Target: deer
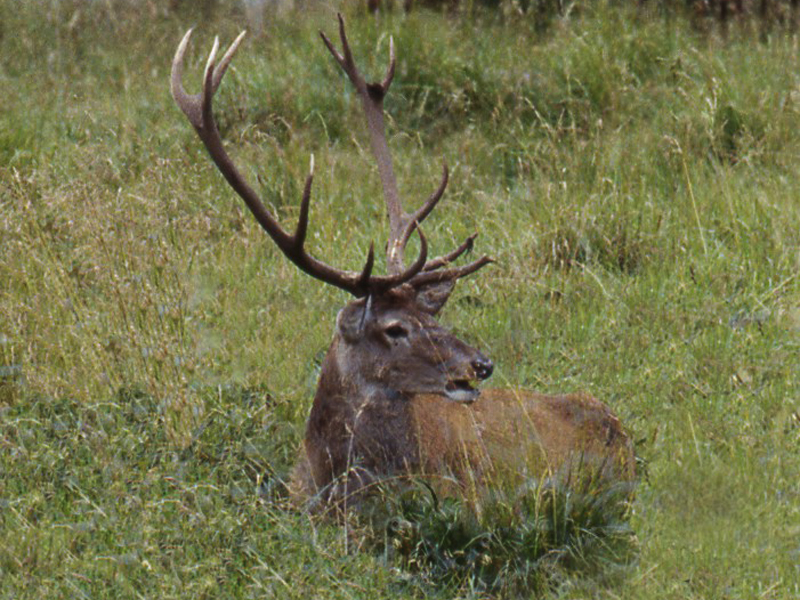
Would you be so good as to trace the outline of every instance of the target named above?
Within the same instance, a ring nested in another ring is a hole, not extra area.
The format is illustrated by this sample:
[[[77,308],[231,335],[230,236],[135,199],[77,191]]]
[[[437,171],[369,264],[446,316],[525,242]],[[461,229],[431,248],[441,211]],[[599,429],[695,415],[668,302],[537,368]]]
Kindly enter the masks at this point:
[[[286,258],[308,276],[351,294],[352,299],[339,311],[331,344],[323,361],[300,453],[289,486],[292,498],[301,506],[327,507],[359,502],[378,482],[394,478],[425,477],[441,494],[456,495],[506,481],[511,485],[530,477],[542,481],[576,482],[579,471],[602,485],[633,481],[636,473],[632,441],[610,407],[586,393],[550,395],[519,389],[482,389],[478,386],[492,375],[495,366],[488,357],[440,325],[436,318],[459,281],[493,262],[487,254],[460,266],[456,261],[473,249],[476,233],[448,253],[431,258],[421,225],[443,197],[450,176],[444,162],[439,185],[417,209],[407,213],[401,202],[385,132],[383,103],[395,75],[395,45],[390,37],[388,66],[381,82],[368,83],[357,67],[347,39],[344,18],[338,15],[341,50],[321,31],[322,41],[355,89],[366,119],[367,128],[380,179],[389,226],[385,257],[386,275],[374,274],[375,250],[372,242],[361,271],[349,271],[326,264],[309,253],[305,245],[314,172],[313,156],[302,194],[297,225],[293,232],[286,231],[234,164],[226,150],[213,116],[212,100],[246,32],[240,34],[218,62],[219,39],[215,39],[205,67],[201,92],[189,96],[182,84],[184,59],[192,32],[190,28],[176,49],[171,72],[171,93],[206,148],[213,163]],[[404,251],[413,235],[420,241],[417,257],[407,262]]]

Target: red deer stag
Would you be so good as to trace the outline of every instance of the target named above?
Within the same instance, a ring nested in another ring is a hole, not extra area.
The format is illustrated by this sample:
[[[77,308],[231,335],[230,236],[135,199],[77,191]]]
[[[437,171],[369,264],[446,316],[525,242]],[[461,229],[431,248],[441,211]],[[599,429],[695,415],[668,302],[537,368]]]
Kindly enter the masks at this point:
[[[419,227],[442,197],[449,177],[446,165],[438,189],[412,214],[402,210],[384,129],[383,101],[395,73],[394,45],[390,42],[390,62],[382,83],[367,83],[356,66],[339,16],[340,53],[323,33],[322,40],[355,87],[362,104],[383,189],[390,227],[386,253],[387,275],[373,275],[374,245],[369,249],[363,270],[356,272],[337,269],[311,256],[305,247],[313,168],[306,180],[295,233],[285,231],[243,177],[225,150],[212,114],[212,99],[244,35],[240,35],[217,64],[218,40],[214,44],[206,66],[201,94],[187,95],[182,85],[183,64],[191,30],[183,37],[172,64],[171,93],[201,138],[216,166],[286,257],[304,272],[355,296],[338,314],[333,340],[325,358],[307,426],[302,456],[295,469],[291,486],[296,499],[339,505],[343,500],[360,496],[370,483],[402,475],[424,476],[448,494],[495,484],[497,477],[551,481],[558,477],[572,478],[577,466],[602,482],[631,481],[635,474],[631,442],[610,410],[598,400],[583,394],[551,396],[513,389],[477,390],[476,384],[492,375],[492,361],[439,325],[434,318],[448,298],[457,280],[473,273],[492,261],[486,255],[460,267],[452,264],[473,247],[474,235],[446,255],[428,260],[426,239]],[[420,237],[419,256],[408,266],[403,258],[407,243],[414,233]]]

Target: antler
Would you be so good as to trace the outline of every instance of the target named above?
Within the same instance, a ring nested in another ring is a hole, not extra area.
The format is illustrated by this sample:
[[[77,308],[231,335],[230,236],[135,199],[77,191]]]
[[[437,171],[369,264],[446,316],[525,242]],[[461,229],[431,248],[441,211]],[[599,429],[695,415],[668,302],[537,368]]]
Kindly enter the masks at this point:
[[[216,37],[205,68],[202,91],[194,95],[186,94],[182,82],[184,56],[192,33],[191,28],[180,42],[173,61],[171,75],[171,89],[173,97],[192,125],[211,156],[212,160],[229,184],[244,201],[256,219],[288,259],[306,273],[315,278],[349,292],[357,297],[380,293],[409,281],[424,269],[427,256],[427,241],[420,230],[420,255],[408,269],[393,270],[389,276],[373,276],[374,247],[371,243],[364,267],[360,272],[347,271],[334,268],[316,259],[306,252],[304,245],[307,230],[313,171],[313,157],[301,200],[299,220],[294,234],[287,233],[265,206],[257,194],[240,173],[225,149],[212,114],[212,100],[231,61],[246,32],[241,33],[231,45],[217,65],[215,61],[220,42]]]
[[[348,76],[361,99],[367,122],[373,153],[377,161],[389,218],[390,236],[387,245],[387,265],[390,273],[404,273],[404,252],[408,241],[416,229],[424,242],[420,224],[431,212],[442,197],[448,182],[449,175],[447,165],[443,164],[442,178],[438,188],[415,212],[409,214],[404,211],[400,201],[390,153],[386,139],[383,112],[383,100],[392,82],[396,63],[393,41],[390,37],[390,52],[389,63],[383,80],[379,83],[367,83],[356,66],[348,43],[343,16],[338,14],[339,32],[342,48],[341,54],[333,45],[324,32],[320,32],[323,41],[334,58]],[[476,235],[475,233],[451,253],[426,262],[421,272],[408,281],[415,286],[437,281],[453,280],[470,274],[493,261],[490,257],[484,256],[469,264],[458,268],[440,270],[471,249]]]

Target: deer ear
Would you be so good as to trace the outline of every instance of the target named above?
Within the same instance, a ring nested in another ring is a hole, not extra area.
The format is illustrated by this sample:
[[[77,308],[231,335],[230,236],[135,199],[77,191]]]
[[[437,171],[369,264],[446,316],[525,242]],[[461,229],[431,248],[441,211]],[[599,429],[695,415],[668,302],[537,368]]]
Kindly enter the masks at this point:
[[[420,287],[417,291],[415,302],[419,309],[431,315],[436,315],[448,300],[455,286],[455,279],[450,279],[439,282],[428,284]]]
[[[371,305],[372,307],[371,297],[364,299],[350,303],[337,314],[337,329],[347,342],[353,343],[357,342],[363,335],[365,325],[372,316]]]

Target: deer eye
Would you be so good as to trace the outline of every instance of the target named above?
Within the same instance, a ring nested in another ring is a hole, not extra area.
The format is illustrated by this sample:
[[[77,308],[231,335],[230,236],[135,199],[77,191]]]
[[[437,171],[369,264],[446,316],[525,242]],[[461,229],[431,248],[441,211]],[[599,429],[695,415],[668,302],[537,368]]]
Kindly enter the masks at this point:
[[[384,331],[387,336],[392,339],[399,339],[404,338],[408,336],[408,331],[402,324],[394,323],[387,326]]]

